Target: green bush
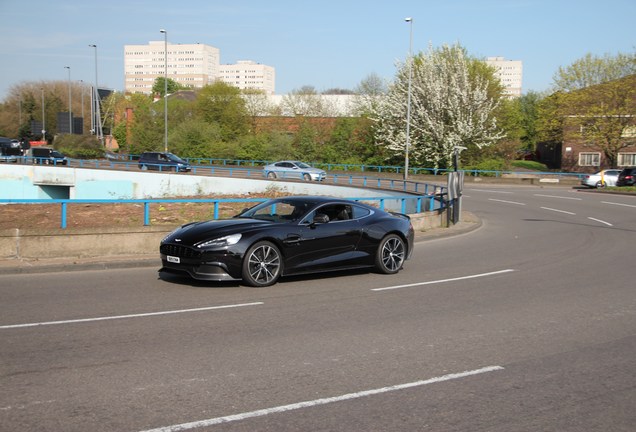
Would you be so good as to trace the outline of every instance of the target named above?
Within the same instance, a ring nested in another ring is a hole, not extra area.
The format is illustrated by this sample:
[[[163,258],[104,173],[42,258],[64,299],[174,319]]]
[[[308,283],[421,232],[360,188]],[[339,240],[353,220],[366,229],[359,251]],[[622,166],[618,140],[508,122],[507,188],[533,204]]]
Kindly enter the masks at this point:
[[[539,171],[548,171],[548,169],[546,165],[535,161],[517,160],[511,162],[511,165],[514,167],[534,170]]]
[[[506,171],[506,161],[503,159],[499,159],[495,158],[493,159],[486,159],[476,164],[460,167],[462,170],[469,171],[477,170],[480,171],[486,171],[478,173],[479,176],[484,176],[488,177],[497,175],[494,171]]]
[[[105,152],[103,147],[94,135],[83,135],[66,134],[56,136],[52,146],[61,152],[65,155],[72,158],[87,159],[94,159],[104,157]]]

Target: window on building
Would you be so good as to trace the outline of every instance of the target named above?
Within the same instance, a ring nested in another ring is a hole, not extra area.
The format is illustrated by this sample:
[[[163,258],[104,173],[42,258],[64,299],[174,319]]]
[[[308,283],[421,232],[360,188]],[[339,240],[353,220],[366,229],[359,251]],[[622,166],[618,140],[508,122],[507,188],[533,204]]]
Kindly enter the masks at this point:
[[[600,160],[601,154],[596,152],[594,153],[579,153],[579,166],[600,166]]]
[[[636,153],[619,153],[618,156],[618,166],[636,166]]]

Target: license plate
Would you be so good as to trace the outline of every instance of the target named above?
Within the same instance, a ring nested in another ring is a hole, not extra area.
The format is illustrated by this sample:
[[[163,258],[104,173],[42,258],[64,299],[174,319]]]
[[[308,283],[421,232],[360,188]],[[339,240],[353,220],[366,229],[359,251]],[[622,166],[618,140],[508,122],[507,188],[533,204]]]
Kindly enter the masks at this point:
[[[167,261],[173,263],[180,263],[180,258],[178,257],[171,256],[167,256]]]

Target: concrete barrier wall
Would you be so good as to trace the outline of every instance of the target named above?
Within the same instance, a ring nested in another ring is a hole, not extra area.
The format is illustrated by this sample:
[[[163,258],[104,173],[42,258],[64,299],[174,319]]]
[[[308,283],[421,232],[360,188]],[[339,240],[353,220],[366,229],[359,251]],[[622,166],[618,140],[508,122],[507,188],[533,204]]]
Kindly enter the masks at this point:
[[[176,227],[159,226],[122,229],[115,228],[103,229],[54,229],[48,230],[38,229],[15,229],[0,231],[0,259],[24,259],[77,258],[104,257],[122,255],[137,255],[158,254],[159,245],[161,240]],[[436,211],[411,215],[411,219],[416,231],[423,231],[446,226],[446,211]]]
[[[404,195],[398,191],[373,190],[313,182],[287,182],[253,178],[219,177],[173,173],[153,173],[137,171],[103,170],[98,169],[24,165],[0,165],[0,199],[32,199],[63,198],[64,193],[68,199],[135,199],[198,196],[215,196],[231,194],[246,195],[250,193],[265,193],[273,189],[294,194],[315,194],[345,197],[370,197]],[[59,189],[57,194],[54,189]]]
[[[0,166],[0,199],[27,199],[60,198],[60,190],[66,190],[70,199],[137,199],[182,196],[218,196],[232,194],[264,193],[275,191],[292,194],[311,195],[327,195],[339,197],[370,197],[404,195],[404,192],[375,190],[317,183],[275,181],[226,177],[215,177],[179,174],[115,171],[80,168],[15,165]],[[85,230],[71,228],[46,230],[18,229],[0,231],[0,259],[38,259],[65,257],[75,257],[79,258],[124,255],[149,254],[157,253],[161,239],[175,227],[141,227],[136,228]],[[415,230],[426,230],[446,225],[446,214],[444,210],[411,215]],[[385,203],[385,210],[401,211],[401,201],[388,199]]]

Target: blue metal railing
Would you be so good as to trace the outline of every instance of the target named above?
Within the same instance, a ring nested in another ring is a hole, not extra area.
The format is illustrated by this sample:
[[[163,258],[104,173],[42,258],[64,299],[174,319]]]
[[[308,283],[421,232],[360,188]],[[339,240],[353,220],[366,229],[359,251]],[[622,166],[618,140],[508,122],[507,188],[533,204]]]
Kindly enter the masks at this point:
[[[187,203],[209,203],[213,205],[213,217],[215,220],[219,218],[219,205],[225,203],[255,203],[267,201],[269,198],[253,198],[235,199],[231,198],[219,199],[209,199],[0,199],[0,204],[61,204],[60,226],[63,230],[67,228],[68,204],[143,204],[144,220],[144,226],[150,226],[150,204]],[[352,197],[346,199],[354,201],[377,202],[380,209],[385,210],[385,205],[387,201],[399,201],[402,213],[408,213],[408,203],[414,203],[415,213],[435,210],[437,202],[440,209],[445,208],[445,201],[442,196],[417,196],[409,195],[404,196],[364,197]]]
[[[219,158],[183,158],[192,165],[193,172],[210,170],[210,172],[225,171],[231,175],[234,170],[239,170],[243,172],[257,172],[262,175],[262,167],[272,162],[263,160],[223,159]],[[404,166],[388,165],[374,165],[313,162],[308,164],[314,167],[322,168],[329,172],[335,171],[354,172],[372,172],[390,174],[403,174]],[[102,159],[68,159],[73,166],[95,168],[112,167],[124,167],[124,169],[137,168],[139,155],[118,155],[117,159],[113,157]],[[476,177],[500,177],[504,175],[531,175],[581,178],[588,174],[584,173],[522,171],[509,170],[505,171],[489,170],[465,169],[466,175]],[[445,175],[454,169],[418,167],[411,166],[408,171],[409,175]],[[43,164],[47,160],[43,158],[35,158],[23,156],[18,158],[18,162],[25,163]],[[167,164],[165,167],[159,166],[159,171],[170,171],[175,167]],[[58,162],[51,162],[55,165],[62,165]]]

